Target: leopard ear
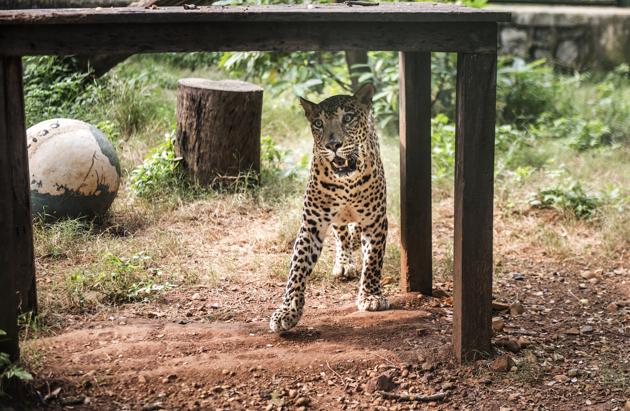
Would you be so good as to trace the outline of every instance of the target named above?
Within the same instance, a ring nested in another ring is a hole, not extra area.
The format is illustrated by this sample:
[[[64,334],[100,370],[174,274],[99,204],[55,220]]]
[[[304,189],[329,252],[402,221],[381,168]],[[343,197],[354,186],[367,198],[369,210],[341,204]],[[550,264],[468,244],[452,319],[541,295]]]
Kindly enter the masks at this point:
[[[375,92],[375,89],[372,83],[365,83],[355,92],[354,97],[362,104],[367,106],[371,106],[373,97]]]
[[[318,104],[312,102],[303,98],[304,97],[299,97],[300,102],[304,110],[306,117],[310,120],[314,118],[319,108]]]

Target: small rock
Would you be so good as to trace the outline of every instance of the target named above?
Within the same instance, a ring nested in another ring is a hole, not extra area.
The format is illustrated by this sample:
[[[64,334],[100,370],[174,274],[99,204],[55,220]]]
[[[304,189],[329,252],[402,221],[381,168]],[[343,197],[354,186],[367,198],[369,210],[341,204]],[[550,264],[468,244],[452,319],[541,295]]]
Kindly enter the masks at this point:
[[[518,401],[521,397],[521,395],[520,394],[512,393],[514,394],[510,394],[508,398],[509,401]]]
[[[514,303],[510,305],[510,313],[513,315],[519,315],[523,314],[525,310],[523,305],[519,303]]]
[[[141,411],[153,411],[162,410],[163,408],[162,403],[160,402],[154,402],[156,403],[148,404],[142,406]]]
[[[505,348],[507,350],[513,353],[517,353],[519,352],[521,348],[520,346],[515,340],[511,339],[503,339],[496,341],[495,345],[496,344],[499,347]]]
[[[567,374],[569,378],[570,377],[575,377],[579,375],[579,370],[575,368],[573,368],[569,370]]]
[[[393,380],[393,373],[390,371],[381,374],[377,377],[372,379],[368,382],[367,387],[368,391],[372,392],[379,391],[390,391],[396,388],[397,384]]]
[[[492,310],[495,311],[507,311],[510,307],[510,305],[505,303],[502,303],[494,301],[492,303]]]
[[[226,369],[223,369],[222,372],[223,375],[228,375],[230,374],[230,370]]]
[[[584,299],[580,299],[579,302],[583,305],[587,305],[589,304],[589,300],[585,298]]]
[[[194,293],[191,297],[192,300],[199,300],[200,298],[200,294],[198,293]]]
[[[517,272],[513,272],[515,273],[512,273],[512,279],[515,280],[520,281],[525,280],[525,276],[521,273]]]
[[[424,362],[421,367],[423,371],[431,371],[435,368],[434,364],[431,363],[427,361],[428,362]]]
[[[299,397],[295,402],[295,406],[298,407],[303,406],[307,406],[310,402],[310,400],[308,398],[304,397]]]
[[[147,382],[146,377],[143,375],[139,375],[137,378],[138,383],[143,384]]]
[[[593,327],[589,325],[585,325],[580,328],[580,332],[581,334],[585,334],[592,333],[593,331]]]
[[[607,311],[611,312],[612,313],[617,312],[619,307],[618,307],[617,303],[613,302],[611,302],[607,307]]]
[[[223,391],[225,389],[222,386],[218,385],[216,386],[214,386],[211,390],[212,392],[219,393]]]
[[[579,329],[575,327],[571,327],[571,328],[564,330],[564,334],[571,335],[578,335],[580,334],[580,330]]]
[[[504,329],[505,323],[503,319],[498,317],[496,317],[492,319],[492,330],[496,333],[501,331]]]
[[[530,345],[530,341],[528,337],[524,336],[520,336],[517,338],[517,342],[521,348],[525,348],[529,346]]]
[[[592,271],[588,270],[584,270],[580,275],[583,279],[588,280],[594,277],[595,277],[595,275]]]
[[[514,364],[512,359],[509,355],[505,354],[498,357],[491,363],[490,367],[493,371],[498,372],[505,372],[509,371]]]
[[[175,374],[170,374],[162,380],[162,383],[169,383],[175,381],[177,379],[177,375]]]
[[[567,382],[569,379],[568,375],[560,374],[554,376],[554,380],[561,383]]]
[[[442,384],[442,390],[446,391],[454,388],[454,384],[451,382],[446,382]]]

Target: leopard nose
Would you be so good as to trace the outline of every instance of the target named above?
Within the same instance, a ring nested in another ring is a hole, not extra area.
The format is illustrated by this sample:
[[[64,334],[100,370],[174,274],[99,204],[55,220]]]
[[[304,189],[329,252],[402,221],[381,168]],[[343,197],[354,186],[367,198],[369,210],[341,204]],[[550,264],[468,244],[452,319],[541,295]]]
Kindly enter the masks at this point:
[[[342,146],[341,142],[337,141],[330,141],[325,144],[325,146],[326,148],[334,152],[336,152],[338,148]]]

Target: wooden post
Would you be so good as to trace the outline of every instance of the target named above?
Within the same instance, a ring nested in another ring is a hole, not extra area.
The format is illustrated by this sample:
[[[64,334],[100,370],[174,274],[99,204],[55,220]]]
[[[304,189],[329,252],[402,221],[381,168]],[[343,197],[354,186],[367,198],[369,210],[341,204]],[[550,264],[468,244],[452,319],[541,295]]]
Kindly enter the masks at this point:
[[[0,351],[9,353],[14,360],[19,357],[17,319],[18,303],[22,311],[36,308],[31,214],[30,209],[30,192],[24,114],[21,57],[0,57],[0,245],[0,321],[0,327],[8,334],[0,343]]]
[[[177,154],[182,157],[183,166],[195,180],[204,185],[227,182],[243,173],[254,172],[257,176],[260,171],[260,138],[263,89],[257,86],[246,82],[228,80],[218,81],[191,78],[180,80],[177,107]]]
[[[460,361],[478,358],[481,353],[489,353],[491,349],[491,315],[493,252],[493,176],[495,123],[496,65],[497,57],[495,53],[485,54],[459,53],[457,68],[457,95],[456,136],[454,258],[454,319],[453,344],[456,357]]]
[[[406,292],[418,291],[430,296],[432,292],[432,240],[431,197],[431,53],[427,52],[399,52],[400,76],[400,182],[401,197],[400,201],[401,225],[401,289]]]

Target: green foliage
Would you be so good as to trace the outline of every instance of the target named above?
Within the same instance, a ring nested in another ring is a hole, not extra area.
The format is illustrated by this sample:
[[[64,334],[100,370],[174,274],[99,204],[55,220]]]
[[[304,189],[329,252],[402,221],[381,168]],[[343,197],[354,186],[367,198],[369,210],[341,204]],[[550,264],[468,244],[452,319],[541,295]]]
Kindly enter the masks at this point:
[[[150,55],[150,59],[157,64],[167,64],[173,67],[191,70],[197,70],[212,67],[218,65],[223,53],[205,52],[189,52],[187,53],[163,53]]]
[[[541,208],[555,208],[565,212],[569,212],[578,219],[588,219],[594,216],[597,209],[602,203],[598,195],[586,193],[579,182],[572,182],[571,183],[541,190],[530,201],[530,205]]]
[[[230,53],[224,53],[219,62],[219,66],[234,75],[248,79],[253,79],[266,85],[266,90],[276,95],[290,89],[295,95],[304,95],[308,92],[321,93],[326,85],[336,85],[347,92],[351,92],[347,75],[343,76],[344,61],[342,52],[305,52],[283,53],[259,52],[234,52]]]
[[[78,270],[68,277],[66,287],[73,305],[77,307],[86,308],[97,302],[109,305],[116,305],[147,300],[163,290],[174,286],[170,283],[161,281],[162,272],[150,266],[150,257],[142,253],[136,254],[128,258],[120,257],[107,252],[94,270]]]
[[[158,117],[158,106],[154,100],[155,88],[149,81],[145,73],[135,73],[124,77],[111,73],[99,79],[93,79],[91,72],[82,72],[74,59],[65,57],[42,56],[25,58],[25,114],[29,126],[44,120],[57,117],[77,119],[98,125],[115,142],[121,135],[128,136],[146,128],[148,124]]]
[[[0,397],[5,396],[3,385],[7,381],[11,379],[17,379],[21,381],[28,381],[33,379],[32,375],[26,370],[18,364],[12,362],[8,354],[0,351]],[[4,330],[0,329],[0,339],[4,338],[7,334]]]
[[[551,67],[544,64],[543,59],[527,64],[521,59],[503,59],[499,60],[499,66],[497,76],[497,118],[499,124],[509,124],[524,125],[534,122],[544,113],[557,116],[556,97],[563,91],[563,83],[558,81]]]
[[[434,177],[439,178],[447,175],[451,175],[454,171],[455,143],[455,127],[444,114],[439,114],[432,119],[432,171]]]
[[[107,104],[109,108],[106,115],[106,119],[115,131],[127,136],[131,135],[145,129],[156,116],[157,107],[151,100],[153,88],[148,82],[145,75],[141,74],[130,78],[121,78],[115,75],[111,75],[108,79],[108,83],[102,87],[103,91],[100,96],[103,104]]]
[[[584,151],[589,149],[600,148],[604,146],[610,145],[612,140],[610,128],[597,119],[591,120],[586,120],[575,117],[562,117],[555,120],[550,120],[544,115],[531,130],[540,138],[558,138],[567,139],[568,143],[570,147],[579,151]]]
[[[261,140],[261,175],[263,184],[272,184],[277,180],[283,178],[292,178],[304,176],[308,169],[309,157],[305,155],[301,157],[294,162],[290,161],[291,151],[287,149],[280,148],[274,139],[270,136],[264,136]]]
[[[167,133],[163,142],[153,150],[143,163],[134,169],[130,175],[130,185],[131,189],[137,196],[145,198],[157,198],[162,194],[174,191],[184,183],[183,176],[179,166],[181,158],[176,156],[174,144],[174,137],[173,133]]]
[[[66,57],[40,56],[25,58],[24,76],[25,112],[28,124],[34,124],[49,118],[59,117],[80,118],[84,112],[83,103],[89,104],[89,99],[82,97],[86,90],[92,91],[93,83],[89,82],[90,73],[79,71],[74,60]],[[81,104],[76,103],[81,98]],[[92,92],[91,96],[97,94]]]

